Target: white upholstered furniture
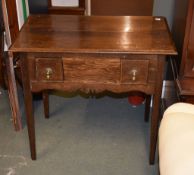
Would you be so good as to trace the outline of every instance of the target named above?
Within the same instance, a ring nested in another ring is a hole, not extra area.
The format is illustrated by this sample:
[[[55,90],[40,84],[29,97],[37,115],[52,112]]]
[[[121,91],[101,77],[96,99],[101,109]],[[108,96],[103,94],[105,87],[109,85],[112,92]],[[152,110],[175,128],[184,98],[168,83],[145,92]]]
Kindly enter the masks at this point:
[[[194,175],[194,105],[183,103],[178,103],[169,107],[165,112],[160,126],[159,133],[159,161],[160,175]]]

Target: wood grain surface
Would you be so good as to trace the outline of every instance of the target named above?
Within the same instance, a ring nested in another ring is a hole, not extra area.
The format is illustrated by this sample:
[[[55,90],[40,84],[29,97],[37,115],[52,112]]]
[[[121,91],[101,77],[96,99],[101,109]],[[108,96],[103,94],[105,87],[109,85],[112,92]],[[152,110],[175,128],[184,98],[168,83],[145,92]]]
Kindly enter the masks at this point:
[[[37,16],[30,16],[27,22],[21,31],[19,36],[10,49],[10,51],[31,52],[29,51],[38,52],[102,52],[121,52],[132,53],[155,54],[176,54],[176,50],[170,35],[166,21],[164,18],[147,17],[129,17],[131,16],[120,17],[80,16],[46,15]]]

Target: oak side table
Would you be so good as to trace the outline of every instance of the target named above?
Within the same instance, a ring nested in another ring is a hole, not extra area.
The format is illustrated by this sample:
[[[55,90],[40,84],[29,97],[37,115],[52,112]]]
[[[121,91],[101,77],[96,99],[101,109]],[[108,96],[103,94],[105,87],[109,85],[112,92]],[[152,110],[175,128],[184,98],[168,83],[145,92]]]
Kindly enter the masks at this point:
[[[159,117],[159,111],[165,61],[166,55],[176,55],[177,53],[173,42],[165,19],[161,17],[155,17],[149,16],[145,17],[127,16],[118,17],[102,16],[75,16],[53,15],[37,15],[30,16],[20,32],[16,40],[9,50],[9,58],[7,62],[7,66],[9,74],[9,86],[12,93],[15,93],[14,88],[12,92],[12,85],[14,85],[13,62],[16,57],[20,59],[22,74],[22,78],[28,130],[31,154],[31,158],[35,161],[36,157],[35,134],[32,93],[52,89],[65,91],[69,92],[76,91],[88,92],[92,91],[96,93],[106,91],[110,91],[116,93],[125,93],[133,91],[140,91],[145,93],[148,97],[153,96],[153,107],[151,115],[150,156],[150,164],[154,163],[155,152],[157,140]]]

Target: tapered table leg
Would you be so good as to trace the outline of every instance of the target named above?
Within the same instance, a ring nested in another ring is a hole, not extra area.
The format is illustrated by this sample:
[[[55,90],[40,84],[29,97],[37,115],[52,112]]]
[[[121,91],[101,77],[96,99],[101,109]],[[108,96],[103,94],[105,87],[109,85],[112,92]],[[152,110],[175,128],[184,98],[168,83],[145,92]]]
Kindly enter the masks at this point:
[[[149,120],[150,110],[151,96],[152,95],[146,95],[145,107],[144,120],[146,122],[150,121]]]
[[[157,142],[158,134],[158,130],[160,119],[159,114],[160,116],[160,106],[162,89],[163,79],[163,75],[164,63],[165,59],[160,57],[162,57],[163,56],[159,56],[158,61],[158,67],[157,80],[155,88],[155,94],[153,96],[153,109],[151,117],[151,124],[150,147],[150,161],[149,159],[150,164],[154,164],[155,160],[155,155]]]
[[[26,59],[24,58],[22,58],[21,63],[22,80],[23,86],[24,99],[26,114],[27,125],[28,129],[28,133],[30,146],[31,156],[32,160],[36,160],[36,149],[35,136],[35,132],[33,108],[33,102],[32,93],[31,91],[29,78],[28,71],[26,71],[26,67],[28,67],[28,63]]]
[[[48,91],[43,91],[42,96],[43,94],[43,98],[44,112],[45,118],[47,118],[48,120],[49,116],[49,95]]]

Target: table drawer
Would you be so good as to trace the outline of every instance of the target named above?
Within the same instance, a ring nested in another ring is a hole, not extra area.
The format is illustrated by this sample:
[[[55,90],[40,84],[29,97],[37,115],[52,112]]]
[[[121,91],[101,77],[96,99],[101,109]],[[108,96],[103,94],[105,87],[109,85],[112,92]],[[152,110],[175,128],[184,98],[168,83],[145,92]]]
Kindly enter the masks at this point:
[[[132,84],[145,84],[147,83],[149,66],[149,60],[122,60],[122,74],[121,83]]]
[[[64,58],[63,60],[64,72],[65,80],[68,81],[81,82],[88,83],[92,82],[103,83],[119,83],[120,81],[120,58],[116,59],[108,58],[105,59],[101,58]]]
[[[36,58],[36,79],[40,81],[63,81],[63,67],[62,60],[59,58]]]

